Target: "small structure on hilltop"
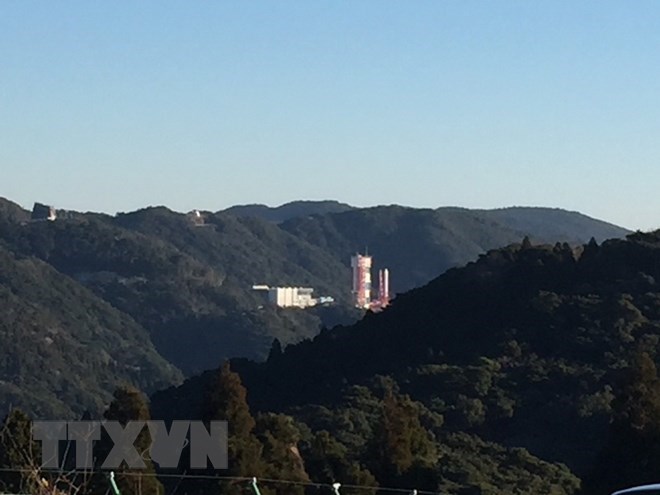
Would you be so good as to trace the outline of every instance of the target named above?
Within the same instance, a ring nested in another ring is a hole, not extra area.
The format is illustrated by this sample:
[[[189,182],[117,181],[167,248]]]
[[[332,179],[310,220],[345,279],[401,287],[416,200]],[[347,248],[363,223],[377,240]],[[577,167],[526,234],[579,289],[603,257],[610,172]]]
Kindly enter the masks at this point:
[[[202,227],[206,225],[204,216],[202,214],[199,210],[193,210],[187,214],[187,216],[190,222],[196,227]]]
[[[57,212],[54,207],[35,202],[32,210],[31,219],[33,221],[55,221],[57,217]]]

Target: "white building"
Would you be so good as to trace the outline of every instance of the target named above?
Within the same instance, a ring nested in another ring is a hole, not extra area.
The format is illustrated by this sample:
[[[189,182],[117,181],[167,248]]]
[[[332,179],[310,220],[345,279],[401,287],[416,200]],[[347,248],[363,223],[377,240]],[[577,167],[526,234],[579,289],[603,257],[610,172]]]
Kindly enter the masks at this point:
[[[295,307],[304,308],[316,305],[317,301],[312,297],[313,289],[311,288],[295,287],[274,287],[268,289],[268,299],[269,303],[282,307]]]

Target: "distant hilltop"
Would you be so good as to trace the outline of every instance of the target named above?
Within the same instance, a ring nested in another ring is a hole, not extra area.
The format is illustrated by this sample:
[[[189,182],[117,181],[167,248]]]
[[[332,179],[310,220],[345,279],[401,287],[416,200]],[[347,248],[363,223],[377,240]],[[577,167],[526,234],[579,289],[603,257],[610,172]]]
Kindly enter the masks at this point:
[[[32,221],[52,221],[56,220],[57,216],[56,209],[52,206],[46,205],[39,203],[35,203],[33,207],[31,217]]]
[[[413,207],[395,204],[359,207],[334,200],[296,200],[276,206],[255,203],[234,205],[215,212],[208,210],[192,209],[186,213],[194,224],[204,225],[204,217],[209,215],[226,214],[241,218],[256,218],[277,224],[283,224],[293,220],[316,216],[334,215],[355,212],[359,215],[367,215],[377,220],[386,212],[389,217],[392,212],[433,212],[442,216],[452,216],[464,213],[494,221],[501,225],[525,234],[529,233],[540,241],[558,240],[572,242],[585,242],[592,236],[598,241],[614,237],[621,237],[633,232],[628,229],[603,220],[590,217],[578,211],[572,211],[556,207],[530,206],[512,206],[489,209],[474,209],[452,206],[443,206],[435,208]],[[150,212],[155,212],[179,214],[183,213],[171,209],[163,205],[152,205],[132,211],[119,212],[115,215],[96,211],[84,211],[66,210],[39,202],[33,203],[32,213],[6,198],[0,197],[0,214],[10,215],[26,221],[32,216],[43,219],[49,216],[53,219],[77,218],[93,216],[106,218]]]
[[[271,207],[261,204],[236,205],[221,211],[226,213],[230,213],[237,216],[246,217],[255,217],[272,222],[279,223],[298,217],[318,214],[339,213],[356,208],[353,206],[333,200],[309,201],[300,200],[286,203],[276,207]]]
[[[238,205],[216,212],[194,209],[186,213],[179,213],[164,206],[149,206],[133,212],[111,215],[56,209],[56,224],[63,220],[97,220],[134,230],[171,242],[179,249],[196,257],[222,260],[221,271],[237,271],[234,280],[240,280],[248,287],[256,283],[285,287],[290,286],[312,287],[328,295],[348,301],[347,280],[339,282],[339,278],[350,277],[350,257],[367,247],[378,255],[374,262],[374,274],[385,268],[395,275],[389,291],[394,294],[422,285],[449,268],[469,262],[485,251],[519,241],[527,236],[534,243],[566,242],[572,245],[587,244],[592,237],[598,242],[631,234],[629,230],[579,213],[558,208],[520,206],[486,210],[470,209],[459,207],[417,208],[397,205],[358,207],[332,200],[317,201],[296,201],[273,207],[262,205]],[[22,222],[30,222],[30,212],[7,200],[0,200],[0,214]],[[182,228],[199,227],[199,236],[183,236]],[[264,265],[253,260],[264,257]],[[274,276],[286,273],[296,276]]]

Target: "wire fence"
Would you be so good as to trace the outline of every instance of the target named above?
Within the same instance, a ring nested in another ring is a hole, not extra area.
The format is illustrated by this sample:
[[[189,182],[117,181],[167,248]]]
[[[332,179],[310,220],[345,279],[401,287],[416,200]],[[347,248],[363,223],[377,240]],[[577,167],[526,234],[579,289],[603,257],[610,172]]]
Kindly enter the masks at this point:
[[[418,490],[414,488],[406,488],[352,484],[345,484],[338,482],[328,483],[272,478],[225,476],[179,473],[162,473],[127,471],[122,471],[121,476],[138,477],[154,477],[159,479],[194,480],[202,480],[222,482],[233,484],[245,483],[246,489],[251,489],[256,495],[260,495],[259,490],[259,485],[265,485],[269,487],[273,485],[278,486],[286,485],[307,488],[314,488],[338,495],[342,495],[340,490],[377,492],[381,494],[385,493],[417,495],[445,495],[438,491]],[[110,476],[110,470],[88,470],[82,471],[74,470],[65,472],[54,469],[41,469],[43,475],[65,475],[70,478],[77,476],[88,476],[101,473]],[[0,472],[25,473],[33,472],[34,470],[9,468],[0,468]],[[0,495],[35,495],[19,493],[6,494],[0,491]],[[174,495],[175,491],[168,495]]]

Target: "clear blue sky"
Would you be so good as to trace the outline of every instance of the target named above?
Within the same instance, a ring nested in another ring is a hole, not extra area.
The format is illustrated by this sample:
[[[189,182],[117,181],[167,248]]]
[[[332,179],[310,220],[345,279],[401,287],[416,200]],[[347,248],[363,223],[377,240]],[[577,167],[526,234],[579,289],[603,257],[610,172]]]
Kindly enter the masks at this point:
[[[451,205],[482,208],[522,205],[562,207],[633,228],[660,228],[660,1],[491,1],[447,0],[253,1],[59,1],[1,0],[0,11],[0,194],[30,208],[34,200],[69,209],[115,212],[162,204],[183,212],[194,208],[217,210],[233,204],[258,202],[274,205],[296,199],[335,199],[359,206],[394,203],[428,207]]]

